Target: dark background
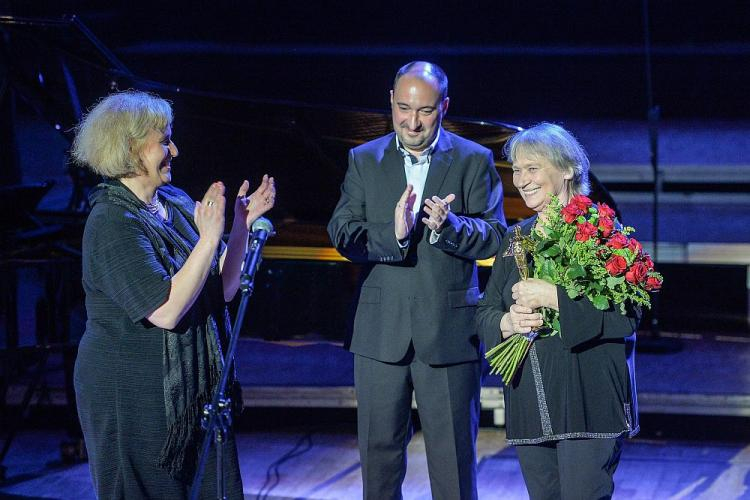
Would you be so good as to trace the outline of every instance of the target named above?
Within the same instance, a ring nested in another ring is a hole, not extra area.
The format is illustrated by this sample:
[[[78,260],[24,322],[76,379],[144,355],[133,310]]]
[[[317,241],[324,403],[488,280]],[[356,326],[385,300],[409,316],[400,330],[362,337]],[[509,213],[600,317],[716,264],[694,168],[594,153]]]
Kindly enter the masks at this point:
[[[148,78],[183,86],[250,96],[363,107],[382,108],[387,105],[387,91],[396,68],[411,59],[424,58],[442,64],[451,79],[452,113],[485,118],[525,120],[616,117],[644,119],[647,106],[645,71],[643,2],[602,0],[458,2],[438,3],[299,1],[198,2],[80,1],[33,2],[4,0],[0,5],[16,16],[56,16],[75,13],[132,71]],[[659,1],[649,1],[654,95],[666,118],[747,118],[750,104],[745,94],[750,66],[750,3],[743,1]]]
[[[43,1],[39,2],[0,0],[0,13],[56,19],[74,13],[137,79],[89,70],[78,82],[83,110],[109,91],[113,80],[122,88],[158,81],[167,87],[150,87],[174,102],[176,120],[173,133],[181,155],[175,162],[174,182],[198,199],[211,180],[224,179],[231,194],[244,176],[256,181],[265,171],[276,175],[281,197],[272,219],[325,225],[343,176],[349,144],[342,142],[318,157],[310,156],[311,136],[295,114],[269,112],[274,106],[303,104],[321,109],[352,107],[387,112],[389,90],[396,69],[410,60],[425,59],[439,63],[450,76],[450,116],[494,120],[526,127],[542,120],[558,121],[578,134],[596,166],[606,163],[619,168],[608,185],[642,240],[651,240],[650,177],[634,183],[616,177],[633,166],[649,168],[647,75],[652,77],[653,103],[661,106],[662,166],[679,177],[681,164],[700,166],[684,184],[668,184],[671,194],[708,197],[709,202],[685,207],[681,198],[663,205],[662,241],[685,244],[692,242],[747,242],[750,229],[749,204],[728,204],[726,195],[747,196],[749,168],[750,99],[746,98],[750,71],[750,1],[648,1],[652,72],[648,73],[645,53],[644,1],[512,1],[445,3],[295,1],[239,2]],[[269,338],[284,334],[337,336],[348,305],[345,299],[335,302],[336,319],[319,303],[341,279],[323,263],[294,267],[278,261],[259,279],[257,324],[270,324]],[[662,267],[667,277],[663,310],[668,327],[683,330],[711,328],[747,329],[747,265],[702,267],[676,262]],[[67,144],[51,126],[57,122],[64,136],[78,120],[70,108],[40,118],[31,103],[19,97],[16,133],[23,146],[15,182],[57,176],[57,188],[65,185]],[[742,180],[720,178],[711,168],[729,164]],[[292,316],[264,304],[305,304]],[[42,54],[39,58],[53,61],[57,54]],[[55,74],[46,72],[48,88]],[[703,311],[699,322],[694,318],[697,308]]]

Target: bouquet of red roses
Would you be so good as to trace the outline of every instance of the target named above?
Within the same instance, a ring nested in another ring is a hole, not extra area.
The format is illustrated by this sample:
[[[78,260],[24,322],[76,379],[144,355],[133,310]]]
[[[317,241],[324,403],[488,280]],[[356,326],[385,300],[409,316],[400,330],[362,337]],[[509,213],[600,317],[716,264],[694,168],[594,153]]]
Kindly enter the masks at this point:
[[[538,219],[526,248],[530,248],[533,259],[533,276],[564,288],[570,298],[587,297],[597,309],[604,310],[616,305],[624,315],[629,304],[650,307],[650,293],[661,289],[663,278],[655,269],[652,260],[637,240],[629,235],[635,231],[632,227],[622,227],[616,219],[614,211],[604,203],[594,204],[587,196],[575,195],[565,207],[553,196],[543,215]],[[507,385],[511,381],[536,336],[546,336],[559,334],[559,311],[547,308],[541,308],[544,324],[541,330],[524,335],[514,335],[485,354],[494,373],[499,373]]]

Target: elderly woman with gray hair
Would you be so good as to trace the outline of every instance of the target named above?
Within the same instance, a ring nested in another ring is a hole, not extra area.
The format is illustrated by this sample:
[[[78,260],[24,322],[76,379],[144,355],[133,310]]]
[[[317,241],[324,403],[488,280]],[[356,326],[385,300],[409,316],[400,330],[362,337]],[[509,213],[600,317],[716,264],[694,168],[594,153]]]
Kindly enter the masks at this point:
[[[624,437],[637,434],[638,426],[633,359],[636,327],[640,318],[638,310],[623,316],[618,309],[599,310],[585,297],[571,299],[563,288],[537,278],[521,280],[513,256],[504,257],[514,232],[510,227],[503,241],[475,319],[480,336],[488,350],[514,335],[528,333],[542,326],[541,306],[559,311],[560,335],[537,337],[518,373],[504,388],[507,441],[516,447],[525,482],[531,499],[598,499],[611,497],[614,489],[613,475],[618,464]],[[588,175],[589,161],[582,147],[568,131],[554,124],[543,123],[515,134],[505,146],[506,157],[512,162],[513,182],[525,204],[537,214],[519,223],[522,234],[529,236],[554,194],[564,205],[575,195],[589,193]]]
[[[179,152],[172,138],[172,110],[169,102],[145,92],[129,91],[110,95],[99,102],[78,125],[72,151],[73,159],[105,179],[90,193],[91,211],[83,234],[83,284],[86,295],[87,324],[79,349],[74,376],[79,415],[85,439],[97,498],[184,498],[188,495],[202,436],[200,419],[204,403],[209,402],[223,369],[221,355],[230,327],[226,304],[237,292],[251,224],[274,205],[274,179],[265,175],[258,189],[248,196],[249,181],[242,182],[234,203],[234,219],[227,245],[222,240],[225,224],[225,188],[221,182],[212,183],[200,202],[194,202],[186,193],[171,185],[173,162]],[[236,448],[231,435],[226,472],[229,498],[243,498]],[[202,496],[212,497],[216,492],[215,455],[209,459],[202,485]]]

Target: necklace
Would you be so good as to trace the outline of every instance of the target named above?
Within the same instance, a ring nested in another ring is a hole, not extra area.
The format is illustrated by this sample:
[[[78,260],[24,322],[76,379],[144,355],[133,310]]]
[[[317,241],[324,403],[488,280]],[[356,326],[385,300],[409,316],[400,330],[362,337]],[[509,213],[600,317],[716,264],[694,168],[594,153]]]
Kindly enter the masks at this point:
[[[147,209],[152,215],[157,216],[163,217],[164,208],[157,194],[155,194],[154,197],[150,203],[146,203],[145,205]]]

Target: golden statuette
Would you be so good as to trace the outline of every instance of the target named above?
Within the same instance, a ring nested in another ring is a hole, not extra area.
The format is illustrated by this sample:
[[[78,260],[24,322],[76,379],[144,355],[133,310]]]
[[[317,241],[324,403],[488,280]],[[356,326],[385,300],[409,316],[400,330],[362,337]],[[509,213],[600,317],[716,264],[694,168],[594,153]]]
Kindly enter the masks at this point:
[[[516,225],[513,229],[513,235],[507,250],[503,253],[503,257],[508,257],[513,256],[520,275],[522,280],[528,280],[529,274],[527,255],[533,247],[533,242],[531,238],[522,234],[520,226]]]

